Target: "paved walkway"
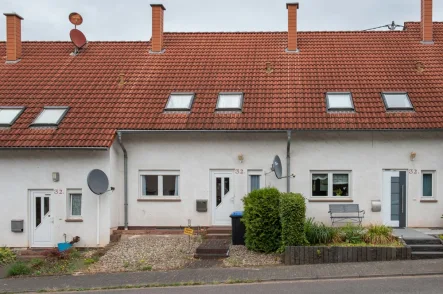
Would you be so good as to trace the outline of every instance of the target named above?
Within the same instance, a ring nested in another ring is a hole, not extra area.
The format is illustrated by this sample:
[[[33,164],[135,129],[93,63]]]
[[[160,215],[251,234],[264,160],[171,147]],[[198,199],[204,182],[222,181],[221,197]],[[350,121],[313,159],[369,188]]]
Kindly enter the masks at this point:
[[[63,276],[9,279],[0,279],[0,292],[18,292],[46,290],[86,289],[97,288],[123,287],[129,285],[169,285],[188,282],[211,283],[215,282],[266,281],[277,281],[346,278],[377,277],[418,275],[443,274],[443,260],[415,260],[413,261],[379,262],[306,265],[300,266],[282,266],[262,268],[217,268],[195,269],[185,269],[176,271],[158,272],[122,273],[89,275],[79,276]]]
[[[409,228],[406,228],[402,229],[393,229],[393,235],[398,237],[402,237],[405,240],[415,239],[424,240],[435,239],[435,237],[429,235],[419,231],[419,230]]]

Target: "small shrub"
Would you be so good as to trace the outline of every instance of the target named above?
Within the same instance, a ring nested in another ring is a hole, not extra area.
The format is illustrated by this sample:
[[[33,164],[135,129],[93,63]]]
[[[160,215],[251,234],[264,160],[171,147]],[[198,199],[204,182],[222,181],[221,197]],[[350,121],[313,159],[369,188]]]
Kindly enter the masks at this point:
[[[32,268],[37,268],[41,267],[44,263],[44,260],[43,260],[39,258],[34,258],[30,261],[29,266]]]
[[[11,249],[7,248],[0,248],[0,265],[4,265],[9,264],[15,261],[16,257],[16,255]]]
[[[364,242],[364,240],[365,230],[360,226],[356,226],[352,224],[348,223],[345,226],[340,228],[338,234],[341,241],[346,243],[355,244]]]
[[[75,250],[71,249],[64,251],[60,251],[56,248],[54,248],[43,252],[43,254],[44,256],[49,259],[60,260],[66,260],[71,258],[71,254]]]
[[[151,271],[152,270],[152,266],[148,265],[146,266],[144,266],[140,269],[143,271]]]
[[[92,256],[94,257],[84,259],[84,264],[86,265],[90,265],[96,263],[99,259],[99,257],[97,256]]]
[[[393,229],[384,225],[370,225],[367,229],[367,231],[364,236],[364,241],[367,243],[377,245],[383,245],[391,243],[395,241],[395,237],[392,235]]]
[[[281,234],[282,238],[281,251],[286,246],[302,246],[307,244],[304,227],[305,223],[306,213],[306,207],[305,198],[301,194],[287,193],[283,193],[280,197],[280,218],[282,230]]]
[[[279,204],[280,192],[275,188],[265,188],[263,189],[255,190],[243,198],[244,206],[244,214],[242,220],[244,222],[246,230],[245,237],[245,241],[246,247],[250,250],[268,253],[277,251],[280,247],[281,241],[281,227],[279,213]]]
[[[14,263],[8,268],[7,273],[8,276],[14,276],[27,275],[31,274],[31,270],[25,263],[21,262],[17,262],[15,263]]]
[[[336,228],[326,226],[322,223],[315,222],[313,218],[308,218],[305,223],[305,232],[306,238],[308,243],[312,245],[323,244],[328,244],[332,242],[336,239],[337,233],[338,233]]]

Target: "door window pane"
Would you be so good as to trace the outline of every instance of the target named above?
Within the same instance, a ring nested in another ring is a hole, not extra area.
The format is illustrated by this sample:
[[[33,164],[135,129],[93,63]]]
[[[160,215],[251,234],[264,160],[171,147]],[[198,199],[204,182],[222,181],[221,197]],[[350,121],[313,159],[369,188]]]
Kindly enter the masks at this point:
[[[398,177],[392,177],[391,180],[391,220],[393,221],[397,221],[399,220],[400,212],[400,178]]]
[[[221,195],[222,191],[221,193],[222,187],[222,178],[216,178],[216,206],[218,207],[221,203]]]
[[[250,178],[250,190],[252,193],[252,191],[260,189],[260,175],[251,175]]]
[[[143,175],[142,178],[142,195],[147,196],[157,196],[159,195],[158,186],[158,176],[156,175]]]
[[[312,174],[312,196],[328,196],[328,174]]]
[[[225,195],[229,192],[230,188],[230,178],[224,178],[224,195]]]
[[[35,200],[36,201],[35,210],[36,222],[35,226],[37,227],[41,222],[41,197],[36,197]]]
[[[432,197],[433,195],[432,191],[433,183],[432,174],[423,174],[423,196],[428,197]]]
[[[44,215],[46,216],[48,214],[50,207],[49,208],[50,203],[49,202],[50,198],[48,197],[44,197]]]
[[[163,177],[163,196],[178,196],[178,182],[179,176],[172,175],[166,175],[164,176]]]
[[[74,216],[81,216],[81,209],[82,195],[80,194],[71,194],[71,215]]]
[[[349,196],[349,175],[347,174],[333,174],[333,196]]]

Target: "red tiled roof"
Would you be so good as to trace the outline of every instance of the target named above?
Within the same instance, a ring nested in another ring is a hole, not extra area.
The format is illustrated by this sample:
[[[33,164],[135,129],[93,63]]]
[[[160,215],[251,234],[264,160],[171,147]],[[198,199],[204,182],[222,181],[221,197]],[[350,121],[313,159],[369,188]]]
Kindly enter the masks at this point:
[[[26,110],[10,129],[0,129],[0,147],[109,147],[115,136],[116,130],[126,129],[143,130],[361,130],[384,129],[443,129],[443,23],[435,23],[434,32],[435,45],[421,45],[420,23],[407,23],[405,31],[365,32],[299,32],[299,54],[286,54],[287,33],[279,32],[235,33],[165,33],[165,54],[149,54],[150,42],[90,42],[80,55],[72,58],[73,45],[69,42],[23,42],[23,59],[18,64],[0,64],[0,106],[26,105]],[[57,129],[38,129],[28,127],[44,106],[69,106],[70,110]],[[326,113],[325,92],[352,91],[355,108],[355,113]],[[380,93],[384,91],[407,91],[416,112],[386,112]],[[218,92],[245,92],[243,113],[215,113]],[[164,113],[164,109],[170,92],[196,92],[191,113]],[[120,73],[125,73],[125,85],[119,86]],[[273,73],[266,73],[266,62],[271,62]],[[0,44],[0,56],[5,56],[5,42]],[[415,66],[420,61],[424,66],[424,72],[419,72]]]

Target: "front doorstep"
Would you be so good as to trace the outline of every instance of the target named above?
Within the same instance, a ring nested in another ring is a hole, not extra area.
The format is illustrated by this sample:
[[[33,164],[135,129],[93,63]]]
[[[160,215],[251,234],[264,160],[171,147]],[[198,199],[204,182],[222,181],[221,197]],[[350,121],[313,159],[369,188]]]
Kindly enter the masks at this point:
[[[316,246],[287,246],[283,257],[284,265],[322,264],[327,263],[367,262],[376,261],[411,260],[411,247],[407,246],[403,247],[338,247]]]

